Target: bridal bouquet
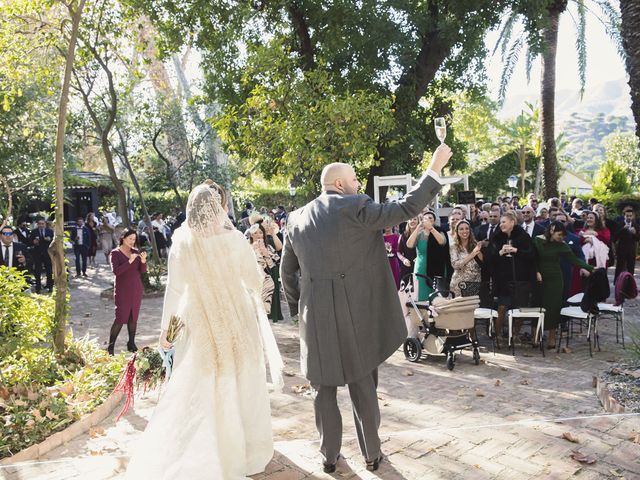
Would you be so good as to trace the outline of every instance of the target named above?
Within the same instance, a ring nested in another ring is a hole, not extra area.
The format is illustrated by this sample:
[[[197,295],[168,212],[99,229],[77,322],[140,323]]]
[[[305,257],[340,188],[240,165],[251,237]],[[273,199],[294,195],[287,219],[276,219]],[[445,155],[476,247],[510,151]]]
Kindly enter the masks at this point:
[[[162,367],[164,368],[165,376],[167,380],[170,378],[173,365],[173,361],[175,352],[175,347],[173,346],[168,350],[165,351],[160,344],[156,350],[162,359]],[[184,325],[179,316],[175,315],[172,315],[168,326],[166,338],[169,343],[174,344],[179,337]]]

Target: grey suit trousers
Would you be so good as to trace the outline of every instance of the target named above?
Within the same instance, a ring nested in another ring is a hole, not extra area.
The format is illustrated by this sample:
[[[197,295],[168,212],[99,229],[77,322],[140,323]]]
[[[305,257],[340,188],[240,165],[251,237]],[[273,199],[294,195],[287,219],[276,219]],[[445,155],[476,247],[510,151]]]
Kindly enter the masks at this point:
[[[377,395],[378,374],[377,367],[371,373],[360,379],[347,385],[351,399],[354,418],[360,448],[363,455],[367,461],[372,461],[380,456],[380,442],[378,431],[380,424],[380,413]],[[325,463],[335,463],[340,452],[342,440],[342,418],[337,402],[337,386],[311,385],[316,393],[314,401],[316,424],[320,436],[321,446],[320,450],[325,459]]]

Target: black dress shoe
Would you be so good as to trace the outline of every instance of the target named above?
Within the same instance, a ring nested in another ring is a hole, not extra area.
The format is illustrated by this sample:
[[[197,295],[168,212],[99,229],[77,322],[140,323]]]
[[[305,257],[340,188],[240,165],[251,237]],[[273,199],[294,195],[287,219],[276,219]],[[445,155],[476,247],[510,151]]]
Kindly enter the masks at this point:
[[[375,459],[371,461],[366,461],[366,469],[369,471],[374,471],[378,470],[379,466],[379,464],[383,461],[384,457],[382,453],[380,453],[380,455]]]
[[[335,462],[333,463],[324,463],[323,461],[323,469],[324,473],[334,473],[336,470],[338,461],[342,456],[343,455],[339,454],[338,455]]]
[[[127,344],[127,348],[129,352],[136,352],[139,350],[133,341],[129,341]]]

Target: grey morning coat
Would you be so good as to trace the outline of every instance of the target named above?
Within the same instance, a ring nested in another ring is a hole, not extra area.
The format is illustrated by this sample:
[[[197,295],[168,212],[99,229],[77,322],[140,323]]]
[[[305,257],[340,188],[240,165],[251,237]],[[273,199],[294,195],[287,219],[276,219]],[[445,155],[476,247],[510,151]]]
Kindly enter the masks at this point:
[[[404,198],[396,203],[378,204],[365,194],[345,195],[333,192],[324,192],[317,198],[289,215],[281,263],[281,277],[292,316],[299,312],[301,369],[312,385],[339,386],[358,380],[371,372],[389,357],[406,338],[407,332],[395,284],[384,244],[382,230],[387,226],[393,226],[418,215],[439,192],[441,185],[432,172],[428,172]]]

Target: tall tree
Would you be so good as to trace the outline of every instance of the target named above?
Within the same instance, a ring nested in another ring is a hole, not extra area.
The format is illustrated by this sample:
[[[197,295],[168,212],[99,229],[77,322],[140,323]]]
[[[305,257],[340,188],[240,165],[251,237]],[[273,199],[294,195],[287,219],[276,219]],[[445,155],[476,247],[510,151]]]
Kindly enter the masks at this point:
[[[320,2],[305,0],[288,0],[284,2],[213,2],[198,0],[190,2],[129,0],[147,13],[162,36],[159,45],[164,55],[179,51],[186,43],[201,51],[207,100],[227,106],[220,127],[227,147],[241,160],[245,175],[250,175],[255,168],[268,177],[276,175],[297,179],[304,187],[314,187],[321,161],[315,156],[322,151],[332,151],[336,158],[353,163],[364,177],[374,173],[416,172],[424,151],[438,144],[430,120],[447,109],[445,91],[482,82],[482,65],[478,61],[484,54],[484,36],[486,29],[495,25],[510,1],[459,0],[455,2],[379,0]],[[341,111],[336,122],[321,123],[330,98],[343,106],[349,103],[354,112],[384,108],[377,125],[360,129],[360,115]],[[424,107],[418,102],[424,97],[429,98]],[[252,125],[252,135],[243,134]],[[381,117],[390,116],[391,124]]]
[[[626,67],[629,78],[629,83],[632,103],[631,107],[636,125],[636,135],[640,143],[640,3],[636,0],[620,0],[621,26],[621,31],[622,43],[625,53]]]
[[[65,58],[65,68],[59,104],[55,154],[55,182],[56,186],[55,205],[55,227],[54,238],[49,248],[49,254],[52,260],[54,278],[55,296],[54,336],[53,341],[55,350],[61,354],[64,350],[64,341],[66,333],[67,305],[67,295],[68,291],[64,249],[64,158],[65,130],[70,86],[80,22],[85,0],[79,0],[78,4],[68,6],[72,21]]]

